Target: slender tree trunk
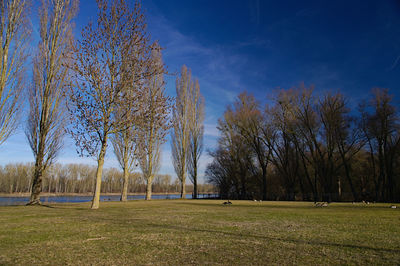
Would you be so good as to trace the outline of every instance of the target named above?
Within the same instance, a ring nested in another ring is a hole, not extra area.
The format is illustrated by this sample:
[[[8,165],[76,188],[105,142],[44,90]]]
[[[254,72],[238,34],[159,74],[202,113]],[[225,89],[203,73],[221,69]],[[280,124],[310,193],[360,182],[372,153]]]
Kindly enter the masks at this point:
[[[379,190],[379,200],[381,201],[385,201],[385,179],[386,176],[384,162],[383,148],[381,143],[379,146],[378,156],[379,174],[378,178]]]
[[[262,200],[265,201],[267,200],[267,171],[267,167],[264,163],[264,165],[262,165],[262,184],[263,182],[262,187],[263,185],[262,190]]]
[[[186,197],[186,174],[187,173],[183,172],[181,186],[181,199],[185,199]]]
[[[356,191],[353,184],[350,174],[350,168],[344,155],[342,155],[343,164],[345,169],[346,178],[349,184],[351,191],[353,195],[354,201],[359,201],[358,193]]]
[[[197,199],[198,197],[197,179],[197,167],[194,173],[193,182],[194,180],[193,185],[194,192],[193,190],[193,199]]]
[[[129,182],[129,172],[127,168],[128,167],[125,167],[123,173],[124,171],[123,187],[121,196],[120,201],[125,201],[123,202],[127,201],[128,184]]]
[[[151,200],[152,192],[152,181],[153,177],[148,177],[150,178],[147,178],[146,195],[145,200]]]
[[[193,166],[192,164],[193,170],[193,199],[197,199],[198,197],[197,179],[197,167],[198,163],[197,158],[197,152],[194,152],[193,159]]]
[[[103,169],[104,161],[106,150],[106,141],[107,140],[103,141],[102,145],[98,159],[98,165],[96,175],[96,183],[95,190],[92,202],[91,209],[97,209],[99,208],[100,194],[101,190],[102,174]]]
[[[123,187],[120,200],[125,202],[127,201],[127,197],[129,180],[129,166],[128,151],[129,153],[128,146],[128,142],[127,133],[125,132],[124,136],[124,140],[123,159],[123,165],[124,163],[123,172],[124,177],[123,180]]]
[[[315,170],[314,177],[314,192],[315,190],[314,203],[315,203],[319,200],[320,196],[318,195],[318,191],[317,178],[317,174]]]

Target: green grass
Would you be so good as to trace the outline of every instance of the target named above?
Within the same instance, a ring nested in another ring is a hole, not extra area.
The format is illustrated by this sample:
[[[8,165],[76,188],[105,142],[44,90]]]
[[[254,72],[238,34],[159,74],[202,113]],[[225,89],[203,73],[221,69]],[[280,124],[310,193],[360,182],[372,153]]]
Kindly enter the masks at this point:
[[[314,207],[312,203],[296,202],[269,202],[233,201],[233,205],[224,207],[219,200],[155,200],[148,202],[144,201],[118,202],[102,202],[99,210],[89,210],[90,203],[78,204],[53,204],[53,208],[16,206],[12,207],[0,207],[0,264],[12,265],[19,264],[33,265],[42,264],[60,265],[69,264],[75,265],[90,264],[115,265],[125,264],[136,265],[140,264],[175,265],[202,264],[240,265],[283,264],[400,264],[400,209],[391,209],[389,204],[356,205],[335,203],[326,208]]]

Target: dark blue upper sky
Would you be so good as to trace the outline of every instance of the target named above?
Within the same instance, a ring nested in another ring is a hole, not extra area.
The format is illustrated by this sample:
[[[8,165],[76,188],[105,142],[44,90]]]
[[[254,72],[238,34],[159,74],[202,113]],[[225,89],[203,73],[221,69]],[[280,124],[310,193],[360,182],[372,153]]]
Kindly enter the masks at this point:
[[[290,87],[303,81],[307,84],[314,84],[321,89],[339,89],[356,97],[360,91],[367,91],[376,86],[398,89],[400,69],[400,1],[278,1],[255,1],[159,1],[145,2],[145,6],[151,15],[159,18],[149,21],[150,27],[155,33],[160,24],[165,24],[181,34],[198,48],[206,49],[220,60],[215,67],[234,73],[241,88],[261,94],[271,88],[278,87]],[[172,61],[189,64],[194,73],[205,77],[212,74],[209,68],[204,68],[204,64],[210,66],[212,63],[202,56],[201,52],[194,49],[192,53],[183,53]],[[160,41],[166,48],[165,54],[168,55],[168,46],[175,43],[173,38],[160,36]],[[228,84],[225,89],[231,90],[236,88],[230,88]],[[165,31],[165,36],[171,32]]]
[[[400,96],[400,1],[391,0],[377,1],[366,0],[362,1],[321,1],[205,0],[190,1],[176,0],[143,0],[142,4],[147,18],[149,32],[154,40],[158,40],[164,48],[164,60],[170,72],[178,72],[183,63],[192,69],[193,76],[199,79],[201,90],[206,100],[205,143],[207,148],[213,148],[218,133],[215,127],[217,120],[222,114],[227,104],[231,103],[236,95],[244,90],[251,92],[261,101],[265,101],[277,87],[290,88],[304,81],[306,85],[315,85],[317,93],[329,90],[340,91],[350,98],[350,103],[354,108],[357,102],[367,97],[372,87],[388,87],[398,103]],[[16,161],[33,161],[32,155],[21,129],[18,134],[14,136],[0,148],[0,163]],[[96,19],[96,4],[94,0],[81,0],[80,9],[76,22],[76,38],[80,38],[80,31],[88,21]],[[95,162],[78,158],[72,145],[68,145],[60,157],[59,162]],[[170,159],[170,143],[164,146],[163,162],[161,172],[173,174],[173,168]],[[167,76],[167,93],[173,97],[175,88],[175,76]],[[38,28],[37,1],[33,7],[31,19],[34,27]],[[109,148],[107,166],[118,166]],[[201,170],[203,171],[209,159],[204,153]],[[37,32],[34,32],[34,47],[38,40]]]

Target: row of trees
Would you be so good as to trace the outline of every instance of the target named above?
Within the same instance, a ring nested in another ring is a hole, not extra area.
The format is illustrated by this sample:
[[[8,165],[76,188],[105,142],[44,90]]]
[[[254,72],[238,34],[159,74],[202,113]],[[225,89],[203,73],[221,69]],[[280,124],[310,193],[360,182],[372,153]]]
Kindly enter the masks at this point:
[[[277,91],[270,102],[263,107],[253,96],[247,93],[241,93],[233,104],[229,106],[218,123],[218,128],[221,134],[217,148],[209,153],[214,161],[208,165],[206,172],[207,179],[219,188],[222,197],[245,199],[269,199],[329,201],[349,200],[358,201],[362,200],[375,201],[400,201],[400,118],[387,89],[374,89],[371,97],[358,105],[357,111],[350,109],[348,100],[342,94],[329,92],[323,95],[316,95],[313,89],[302,85],[298,88]]]
[[[72,32],[73,20],[78,10],[79,0],[43,0],[40,9],[40,41],[33,58],[33,78],[31,83],[27,83],[23,78],[28,55],[25,49],[30,32],[27,21],[30,0],[7,0],[0,3],[1,21],[1,40],[0,112],[0,142],[4,141],[16,127],[21,107],[21,92],[26,83],[29,90],[29,116],[26,128],[26,135],[35,159],[30,200],[29,205],[40,204],[40,193],[42,189],[43,178],[47,170],[54,162],[63,145],[63,138],[67,132],[71,135],[81,156],[91,156],[97,159],[96,177],[92,209],[97,209],[99,205],[104,162],[108,146],[111,141],[116,156],[124,174],[121,197],[122,201],[126,201],[130,176],[135,166],[139,166],[147,184],[146,199],[151,199],[152,183],[159,168],[161,146],[166,140],[167,133],[171,126],[169,115],[173,100],[165,94],[164,74],[166,70],[162,60],[161,48],[157,42],[152,42],[149,34],[146,30],[146,23],[139,1],[135,2],[133,9],[123,0],[115,1],[97,0],[98,11],[97,20],[88,24],[82,31],[79,41],[75,41]],[[185,180],[181,178],[183,196]],[[199,87],[197,82],[195,94],[199,94]],[[197,160],[195,166],[197,177]]]
[[[52,164],[43,175],[42,184],[42,192],[53,193],[94,193],[95,181],[94,177],[97,167],[84,164],[69,164],[65,165],[57,164]],[[0,193],[30,193],[32,188],[32,175],[34,171],[34,164],[30,163],[19,163],[15,164],[8,164],[0,168]],[[103,173],[101,193],[120,193],[125,181],[124,172],[114,168],[105,168]],[[180,181],[177,179],[172,180],[170,175],[166,175],[156,174],[152,184],[152,191],[158,193],[179,193],[181,188]],[[126,193],[145,193],[147,184],[141,173],[131,172],[128,178],[129,187]],[[200,185],[200,192],[214,192],[212,185]],[[188,194],[193,192],[193,186],[189,185],[187,187]]]

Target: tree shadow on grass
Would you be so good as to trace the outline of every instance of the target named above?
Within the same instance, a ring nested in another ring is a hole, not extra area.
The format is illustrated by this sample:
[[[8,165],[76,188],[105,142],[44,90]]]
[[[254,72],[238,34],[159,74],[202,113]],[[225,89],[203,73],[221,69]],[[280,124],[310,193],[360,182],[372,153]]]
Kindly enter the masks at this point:
[[[296,210],[304,209],[311,210],[309,209],[322,210],[336,210],[342,209],[349,210],[365,210],[369,209],[382,210],[386,210],[393,211],[393,209],[390,209],[391,204],[384,205],[380,204],[374,205],[366,205],[354,204],[354,205],[350,203],[346,204],[338,203],[340,204],[332,203],[327,207],[316,207],[313,202],[299,202],[304,204],[296,204],[290,205],[290,202],[285,202],[282,204],[273,204],[273,202],[258,202],[260,203],[244,200],[238,200],[239,204],[235,204],[235,202],[231,205],[223,205],[224,200],[218,200],[218,202],[214,201],[214,202],[205,203],[185,201],[176,202],[176,204],[185,205],[197,206],[212,207],[230,207],[228,208],[237,207],[241,207],[245,208],[247,207],[254,208],[277,209],[298,209]]]
[[[47,204],[44,204],[40,205],[40,206],[48,208],[55,208],[57,207],[53,206]]]
[[[258,203],[250,201],[239,201],[239,204],[236,204],[236,202],[232,202],[232,205],[224,205],[225,200],[218,200],[218,202],[203,203],[197,202],[191,202],[187,201],[183,202],[176,202],[176,204],[185,205],[196,206],[213,207],[234,208],[238,207],[247,208],[247,207],[252,208],[257,208],[276,209],[312,209],[316,208],[313,206],[311,202],[310,205],[300,205],[296,206],[284,205],[277,205]]]
[[[259,235],[251,234],[247,234],[230,232],[219,230],[206,229],[196,228],[189,228],[181,226],[149,223],[148,222],[147,226],[157,228],[167,229],[179,231],[184,231],[206,233],[219,234],[223,235],[232,236],[238,238],[252,238],[265,240],[286,242],[298,244],[303,244],[315,246],[337,247],[342,248],[351,248],[379,252],[400,253],[400,249],[393,249],[374,247],[365,246],[361,245],[345,244],[318,241],[314,240],[307,240],[288,238],[276,237]]]
[[[46,204],[45,204],[42,203],[38,204],[31,205],[27,204],[23,206],[30,207],[40,207],[51,208],[55,208],[57,207]]]

